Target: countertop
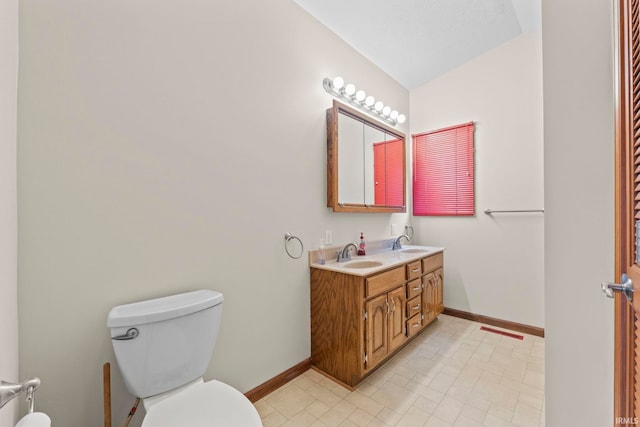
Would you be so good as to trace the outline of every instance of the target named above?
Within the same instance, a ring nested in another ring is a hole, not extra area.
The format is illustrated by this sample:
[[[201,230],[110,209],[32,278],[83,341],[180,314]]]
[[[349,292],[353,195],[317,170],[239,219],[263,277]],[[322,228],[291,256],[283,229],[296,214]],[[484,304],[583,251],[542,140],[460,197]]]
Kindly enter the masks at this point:
[[[402,249],[396,250],[387,249],[361,256],[353,255],[350,261],[338,262],[334,259],[328,260],[323,265],[316,261],[310,263],[310,268],[314,268],[327,270],[359,276],[367,276],[426,257],[443,252],[446,248],[440,247],[409,245],[405,245]]]

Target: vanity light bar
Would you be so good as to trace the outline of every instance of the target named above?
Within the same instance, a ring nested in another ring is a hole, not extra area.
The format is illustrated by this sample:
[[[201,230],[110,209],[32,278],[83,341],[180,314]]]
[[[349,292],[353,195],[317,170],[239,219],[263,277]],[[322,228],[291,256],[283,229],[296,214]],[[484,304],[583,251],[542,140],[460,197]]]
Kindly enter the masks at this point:
[[[346,103],[385,122],[394,126],[399,123],[404,123],[406,119],[405,115],[400,114],[389,106],[385,105],[380,101],[376,101],[374,97],[366,94],[364,90],[356,90],[356,88],[352,83],[345,84],[344,80],[340,77],[336,77],[332,80],[328,78],[323,79],[323,86],[326,92]]]

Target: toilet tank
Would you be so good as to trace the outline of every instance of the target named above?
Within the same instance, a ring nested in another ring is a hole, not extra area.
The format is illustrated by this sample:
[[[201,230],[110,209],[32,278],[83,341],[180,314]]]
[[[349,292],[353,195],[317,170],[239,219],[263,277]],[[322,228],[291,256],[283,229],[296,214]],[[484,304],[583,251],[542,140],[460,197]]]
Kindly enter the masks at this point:
[[[223,294],[208,289],[191,292],[117,306],[110,310],[107,321],[116,358],[126,386],[133,395],[142,398],[153,396],[179,387],[204,375],[208,367],[214,348],[219,328],[222,310]]]

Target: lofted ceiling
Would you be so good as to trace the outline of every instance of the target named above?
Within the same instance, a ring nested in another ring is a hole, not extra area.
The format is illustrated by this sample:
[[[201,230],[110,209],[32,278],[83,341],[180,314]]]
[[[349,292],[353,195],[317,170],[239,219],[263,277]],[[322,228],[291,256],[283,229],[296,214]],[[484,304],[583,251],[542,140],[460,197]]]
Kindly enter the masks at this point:
[[[541,25],[540,0],[308,0],[294,0],[304,9],[355,49],[409,90],[416,88],[453,68],[526,32],[540,31]]]

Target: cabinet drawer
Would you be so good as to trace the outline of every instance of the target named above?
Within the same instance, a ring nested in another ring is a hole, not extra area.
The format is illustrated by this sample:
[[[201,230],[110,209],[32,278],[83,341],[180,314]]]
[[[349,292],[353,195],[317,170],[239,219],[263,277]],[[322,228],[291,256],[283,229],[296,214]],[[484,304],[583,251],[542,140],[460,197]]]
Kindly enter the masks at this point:
[[[422,280],[420,279],[416,279],[409,282],[407,284],[407,298],[410,299],[421,294],[422,290]]]
[[[422,260],[422,270],[424,273],[428,273],[437,269],[443,267],[443,253],[439,253]]]
[[[413,262],[412,262],[406,265],[407,273],[407,280],[411,280],[417,278],[418,276],[419,278],[422,273],[422,267],[421,262],[420,260]]]
[[[385,292],[394,288],[395,287],[403,284],[405,280],[405,274],[404,267],[399,267],[371,277],[366,279],[366,297],[373,296]]]
[[[409,318],[415,315],[416,314],[421,312],[421,296],[417,296],[406,302],[408,303],[407,304],[407,317]]]
[[[415,334],[420,331],[422,324],[421,314],[417,314],[416,315],[407,320],[407,336],[411,337]]]

